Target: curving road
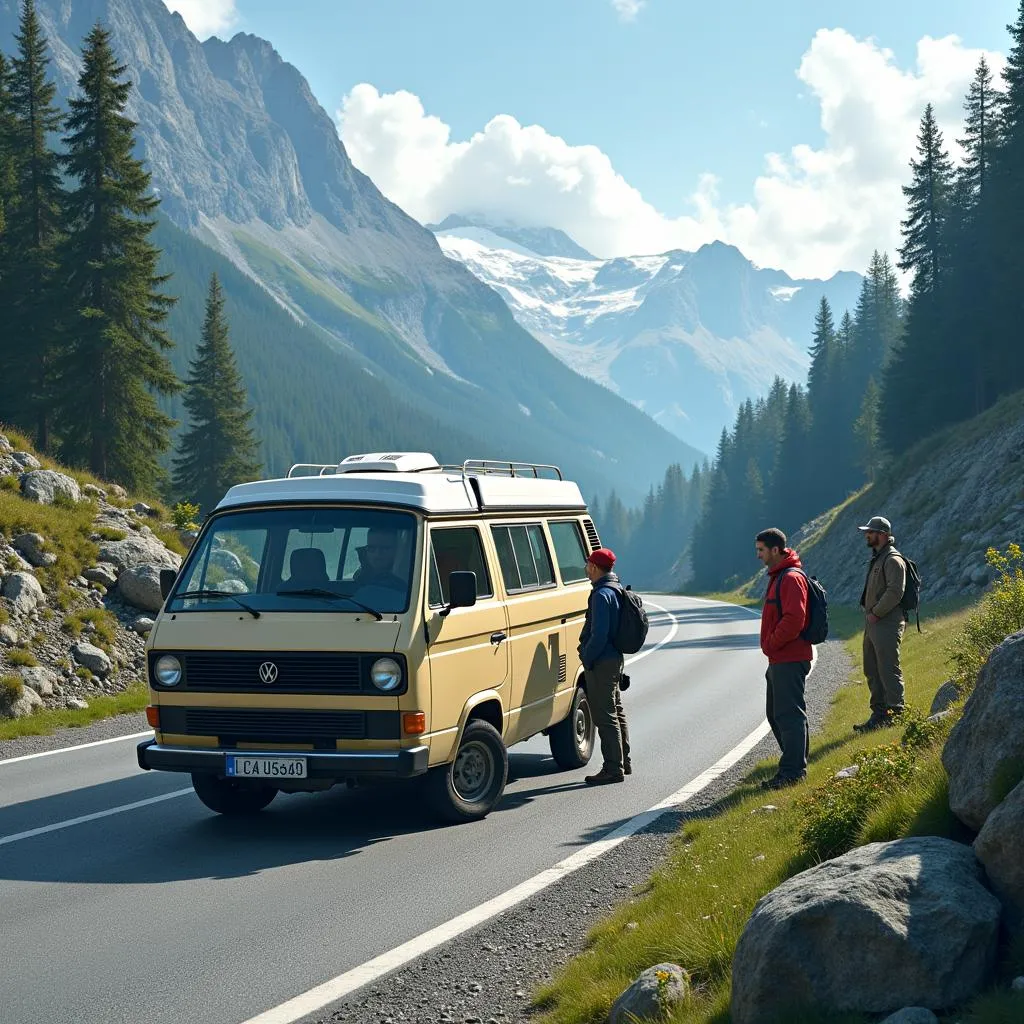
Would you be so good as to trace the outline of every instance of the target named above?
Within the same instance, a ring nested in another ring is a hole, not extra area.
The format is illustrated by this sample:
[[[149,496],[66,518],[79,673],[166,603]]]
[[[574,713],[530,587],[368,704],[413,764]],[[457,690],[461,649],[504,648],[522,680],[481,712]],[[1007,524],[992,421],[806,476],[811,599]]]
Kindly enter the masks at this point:
[[[764,666],[756,617],[743,609],[677,597],[657,597],[647,646],[629,670],[634,684],[624,697],[632,734],[634,774],[622,785],[589,789],[581,778],[595,767],[571,773],[557,772],[541,736],[510,752],[511,779],[501,806],[482,822],[444,829],[426,819],[412,790],[402,787],[281,796],[260,816],[243,822],[212,815],[187,788],[187,777],[138,770],[133,739],[0,764],[0,1020],[14,1024],[241,1024],[529,880],[669,796],[732,750],[764,722]]]

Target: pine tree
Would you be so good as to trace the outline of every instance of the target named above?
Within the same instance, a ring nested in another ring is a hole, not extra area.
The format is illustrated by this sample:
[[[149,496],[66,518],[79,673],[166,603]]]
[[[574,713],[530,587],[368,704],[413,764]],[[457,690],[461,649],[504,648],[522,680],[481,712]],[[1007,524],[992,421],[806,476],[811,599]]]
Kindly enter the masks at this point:
[[[774,523],[787,523],[786,532],[794,531],[816,512],[814,497],[809,485],[808,472],[810,448],[810,412],[805,393],[794,383],[788,393],[785,423],[779,448],[778,459],[772,478],[773,501],[766,514]]]
[[[973,207],[984,197],[989,182],[993,154],[998,136],[997,127],[998,94],[993,85],[993,75],[984,54],[980,59],[965,104],[965,122],[963,139],[958,140],[966,155],[958,176],[965,191],[965,198]]]
[[[62,194],[59,159],[50,143],[52,135],[60,130],[63,118],[54,103],[56,88],[48,76],[50,58],[33,0],[24,0],[10,78],[10,104],[14,136],[14,200],[8,213],[5,237],[9,258],[4,280],[5,327],[0,345],[0,415],[35,436],[39,448],[50,448],[51,363],[58,336],[58,300],[56,294],[57,253],[62,231]]]
[[[900,249],[900,269],[914,272],[914,288],[917,293],[932,293],[937,289],[948,262],[947,236],[945,231],[953,185],[953,168],[944,146],[941,132],[936,122],[932,105],[928,104],[922,117],[918,138],[918,159],[911,161],[912,183],[902,189],[908,201],[908,216],[902,223],[903,245]]]
[[[174,301],[160,290],[169,278],[158,273],[159,252],[148,239],[159,202],[150,194],[150,176],[133,154],[135,124],[123,114],[132,89],[111,49],[109,32],[97,25],[86,38],[78,96],[71,100],[64,166],[74,184],[66,202],[70,235],[64,248],[67,307],[71,312],[59,367],[58,396],[62,422],[62,454],[73,463],[87,465],[102,478],[115,479],[132,488],[153,492],[165,476],[158,457],[170,447],[169,432],[174,423],[157,405],[156,395],[175,394],[181,387],[164,352],[173,345],[162,326]]]
[[[852,430],[857,442],[857,454],[859,466],[864,472],[866,479],[870,482],[874,481],[880,454],[878,420],[880,396],[879,390],[873,378],[869,380],[862,404],[860,413]]]
[[[812,412],[820,411],[822,402],[826,399],[829,368],[834,360],[836,335],[831,307],[826,297],[822,296],[815,317],[814,328],[810,350],[811,362],[808,375],[808,389]]]
[[[257,455],[258,447],[250,423],[252,412],[247,406],[247,394],[230,345],[228,325],[224,313],[224,298],[217,275],[212,275],[201,344],[192,363],[184,401],[190,416],[190,428],[180,441],[179,456],[175,458],[174,489],[181,498],[195,500],[206,513],[213,508],[230,486],[256,478],[261,468]]]
[[[11,90],[12,84],[12,74],[10,65],[5,55],[0,51],[0,248],[0,277],[3,273],[5,246],[4,240],[8,212],[12,205],[16,192],[16,133]]]

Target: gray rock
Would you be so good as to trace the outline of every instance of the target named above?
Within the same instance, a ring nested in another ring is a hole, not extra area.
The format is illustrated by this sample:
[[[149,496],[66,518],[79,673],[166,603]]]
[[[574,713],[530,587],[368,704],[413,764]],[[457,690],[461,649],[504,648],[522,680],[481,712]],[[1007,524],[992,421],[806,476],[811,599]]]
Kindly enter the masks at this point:
[[[973,845],[977,857],[985,868],[992,889],[1003,902],[1007,920],[1015,930],[1024,930],[1024,842],[1024,781],[1018,783],[1002,803],[991,812]]]
[[[859,772],[860,764],[854,764],[839,770],[835,773],[834,778],[839,779],[854,778]]]
[[[976,585],[980,586],[989,582],[991,575],[989,568],[986,566],[980,566],[971,572],[971,582]]]
[[[68,708],[82,710],[88,709],[89,705],[88,702],[83,699],[75,697],[71,697],[66,700]]]
[[[210,556],[210,562],[235,575],[239,575],[243,574],[243,568],[242,563],[238,556],[233,552],[224,548],[213,550]]]
[[[688,996],[690,985],[689,975],[679,965],[663,963],[647,969],[636,980],[616,1001],[608,1015],[608,1024],[633,1024],[637,1022],[659,1021],[664,1019],[665,1012],[684,1000]]]
[[[13,450],[9,440],[6,435],[0,433],[0,454],[8,454]]]
[[[107,496],[107,492],[96,485],[91,483],[83,486],[82,491],[85,496],[96,499],[105,499]]]
[[[80,501],[82,497],[78,483],[73,478],[52,470],[35,470],[21,476],[20,484],[23,497],[41,504],[52,505],[60,496],[76,503]]]
[[[178,530],[178,538],[188,551],[190,550],[198,536],[198,531],[194,530]]]
[[[110,495],[122,501],[128,499],[128,494],[124,487],[117,484],[113,484],[108,487]]]
[[[946,708],[948,709],[929,715],[926,720],[928,723],[938,723],[953,715],[953,708]]]
[[[27,572],[15,572],[5,578],[2,589],[2,596],[8,599],[11,603],[15,612],[26,615],[32,612],[45,603],[45,596],[41,586],[35,576]]]
[[[55,564],[57,560],[56,554],[44,550],[46,542],[44,537],[36,533],[24,533],[14,537],[12,544],[16,551],[22,555],[33,567],[42,567]]]
[[[30,716],[39,708],[43,706],[42,698],[32,689],[28,687],[23,687],[21,695],[8,708],[6,713],[9,718],[21,718]]]
[[[141,516],[152,517],[157,514],[153,508],[144,502],[138,501],[132,507],[133,511]]]
[[[53,696],[56,677],[49,669],[42,666],[26,667],[21,669],[21,676],[24,686],[31,689],[41,696]]]
[[[239,579],[231,578],[223,581],[217,584],[217,588],[228,593],[237,594],[244,594],[248,592],[249,588],[245,582]]]
[[[956,684],[953,680],[947,680],[939,689],[936,693],[931,705],[929,714],[934,715],[951,707],[959,698],[959,691]]]
[[[1024,631],[1008,638],[994,650],[979,675],[977,685],[965,704],[963,714],[951,731],[942,753],[942,762],[948,775],[950,808],[958,818],[975,831],[980,831],[986,820],[1005,794],[1005,787],[1010,775],[1024,766],[1024,729],[1018,726],[1024,719]]]
[[[739,940],[733,961],[732,1020],[737,1024],[751,1024],[801,1005],[816,1004],[827,1010],[890,1013],[909,1005],[938,1009],[958,1005],[976,993],[989,980],[995,964],[1001,907],[998,900],[984,887],[982,870],[970,848],[935,836],[866,845],[794,876],[759,901]]]
[[[102,677],[108,676],[112,669],[111,660],[103,650],[87,642],[79,642],[72,647],[72,654],[76,662],[97,676]]]
[[[41,469],[41,464],[35,456],[28,452],[21,451],[11,452],[11,459],[22,472],[28,472]]]
[[[168,549],[154,536],[134,534],[122,540],[103,542],[100,546],[100,560],[114,566],[119,576],[124,570],[146,565],[178,569],[181,563],[180,557]]]
[[[89,582],[98,584],[109,590],[116,586],[117,582],[117,572],[114,566],[106,563],[101,563],[86,570],[83,574],[84,578]]]
[[[885,1018],[880,1024],[938,1024],[938,1018],[931,1010],[921,1007],[906,1007]]]
[[[140,616],[134,620],[131,627],[134,632],[142,636],[148,635],[152,630],[155,624],[153,619],[145,616]]]
[[[118,587],[121,598],[130,605],[141,610],[155,613],[161,609],[163,602],[160,585],[160,574],[162,567],[158,565],[139,565],[122,571],[118,578]]]
[[[18,642],[18,634],[16,630],[8,624],[0,625],[0,645],[7,646],[15,646]]]

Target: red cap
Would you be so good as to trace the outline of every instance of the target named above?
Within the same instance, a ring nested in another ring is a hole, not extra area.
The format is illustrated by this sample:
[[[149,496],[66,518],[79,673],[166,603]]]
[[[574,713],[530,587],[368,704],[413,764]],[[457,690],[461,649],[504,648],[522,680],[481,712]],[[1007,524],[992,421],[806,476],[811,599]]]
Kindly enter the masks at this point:
[[[601,548],[592,552],[588,557],[588,561],[604,571],[610,571],[614,564],[616,559],[614,552],[607,548]]]

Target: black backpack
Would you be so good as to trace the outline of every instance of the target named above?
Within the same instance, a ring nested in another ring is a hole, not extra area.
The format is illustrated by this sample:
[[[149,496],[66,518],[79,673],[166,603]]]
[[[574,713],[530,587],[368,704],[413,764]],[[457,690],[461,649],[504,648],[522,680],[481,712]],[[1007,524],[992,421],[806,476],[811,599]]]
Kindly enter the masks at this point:
[[[906,563],[906,582],[903,596],[900,601],[899,607],[903,610],[905,619],[909,622],[910,612],[915,613],[917,629],[921,633],[919,612],[920,604],[920,596],[922,585],[922,579],[916,563],[900,552],[894,550],[886,557],[886,561],[895,553]],[[883,563],[883,577],[884,579],[885,563]]]
[[[605,585],[616,592],[619,596],[620,613],[617,628],[611,642],[620,653],[629,654],[639,652],[643,646],[649,630],[649,621],[640,596],[627,587],[610,583]]]
[[[808,602],[809,618],[807,626],[802,630],[800,635],[803,640],[813,645],[819,645],[827,639],[829,630],[827,592],[816,577],[810,577],[801,569],[793,567],[784,570],[779,574],[776,584],[776,596],[770,600],[778,605],[780,619],[782,614],[782,607],[780,590],[782,578],[792,572],[799,572],[808,581]]]

